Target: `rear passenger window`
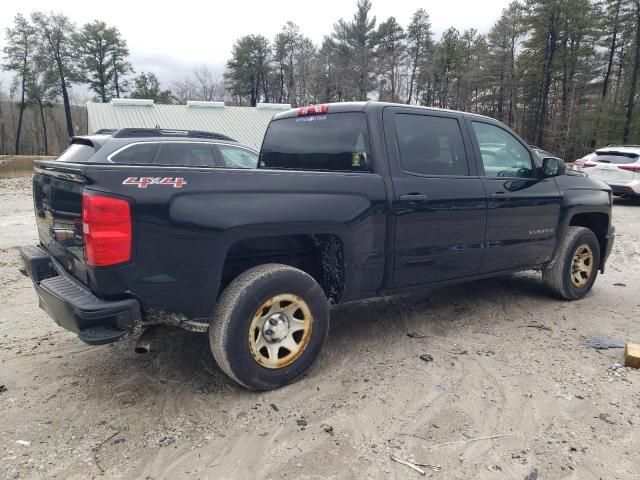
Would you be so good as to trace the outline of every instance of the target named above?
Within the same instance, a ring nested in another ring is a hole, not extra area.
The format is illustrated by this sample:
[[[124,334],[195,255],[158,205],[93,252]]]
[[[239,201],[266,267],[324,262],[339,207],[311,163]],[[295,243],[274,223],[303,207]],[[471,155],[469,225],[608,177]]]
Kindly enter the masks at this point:
[[[399,114],[395,118],[396,130],[398,137],[398,146],[400,150],[400,161],[403,171],[423,175],[469,175],[469,169],[460,127],[456,119],[423,115]]]
[[[165,165],[196,166],[203,166],[212,167],[217,166],[212,146],[208,143],[200,142],[174,142],[161,143],[161,148],[155,163]]]
[[[217,145],[225,166],[229,168],[257,168],[258,164],[258,154],[252,151],[246,149],[225,145]]]
[[[402,169],[406,172],[424,175],[438,175],[465,176],[469,174],[467,159],[460,127],[456,119],[433,116],[409,114],[396,114],[395,122]]]
[[[150,164],[153,160],[159,144],[150,142],[148,143],[134,144],[122,150],[109,158],[113,163],[128,164]]]

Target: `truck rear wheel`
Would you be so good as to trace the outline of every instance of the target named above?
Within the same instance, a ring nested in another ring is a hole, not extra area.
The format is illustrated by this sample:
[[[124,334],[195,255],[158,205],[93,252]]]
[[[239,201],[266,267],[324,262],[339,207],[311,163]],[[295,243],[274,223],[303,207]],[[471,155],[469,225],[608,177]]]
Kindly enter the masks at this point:
[[[232,281],[219,298],[214,316],[209,329],[210,344],[214,358],[225,374],[244,387],[254,390],[266,390],[281,387],[294,381],[308,369],[317,357],[327,336],[329,325],[329,305],[323,290],[313,278],[304,272],[289,266],[277,264],[265,264],[247,270]]]
[[[568,300],[575,300],[583,298],[591,289],[596,279],[600,262],[600,247],[596,236],[591,230],[583,227],[569,227],[567,233],[559,247],[556,258],[542,273],[544,283],[550,287],[558,297]]]

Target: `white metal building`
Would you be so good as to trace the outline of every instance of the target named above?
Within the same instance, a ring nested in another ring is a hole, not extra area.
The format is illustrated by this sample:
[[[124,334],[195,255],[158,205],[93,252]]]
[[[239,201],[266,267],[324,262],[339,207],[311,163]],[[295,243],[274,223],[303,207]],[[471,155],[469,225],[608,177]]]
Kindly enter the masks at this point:
[[[115,99],[108,103],[87,102],[88,128],[89,135],[101,129],[115,129],[128,127],[139,128],[157,128],[207,131],[225,134],[244,144],[259,149],[269,121],[277,112],[292,108],[287,104],[267,104],[259,103],[257,107],[241,107],[227,106],[222,102],[189,101],[186,105],[175,105],[155,104],[153,100],[139,99]]]

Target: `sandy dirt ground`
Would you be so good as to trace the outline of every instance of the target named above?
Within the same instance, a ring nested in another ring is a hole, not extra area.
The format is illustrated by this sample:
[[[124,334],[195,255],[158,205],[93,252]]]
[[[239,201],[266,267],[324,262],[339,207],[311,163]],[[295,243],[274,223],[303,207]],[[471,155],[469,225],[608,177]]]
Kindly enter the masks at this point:
[[[253,393],[236,386],[219,371],[210,354],[206,335],[170,331],[147,356],[134,354],[134,338],[103,347],[87,347],[40,311],[29,280],[18,273],[17,246],[36,242],[28,179],[0,180],[0,385],[0,478],[280,479],[421,479],[420,473],[391,460],[391,456],[440,467],[424,467],[428,479],[640,479],[640,371],[613,367],[622,360],[622,349],[598,351],[583,346],[586,337],[597,335],[640,341],[640,202],[617,201],[613,211],[618,236],[606,275],[599,277],[592,293],[582,301],[570,303],[551,299],[535,272],[415,294],[344,305],[333,309],[331,334],[319,361],[300,382],[273,392]],[[428,363],[419,358],[427,353],[434,359]]]

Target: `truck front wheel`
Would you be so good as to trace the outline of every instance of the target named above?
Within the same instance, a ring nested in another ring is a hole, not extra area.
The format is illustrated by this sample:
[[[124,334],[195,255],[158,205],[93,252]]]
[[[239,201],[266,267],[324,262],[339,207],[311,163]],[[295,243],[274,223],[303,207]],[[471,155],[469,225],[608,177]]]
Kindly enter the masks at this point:
[[[583,298],[591,289],[596,279],[600,262],[600,247],[596,236],[590,229],[582,227],[569,227],[565,236],[558,250],[556,257],[548,267],[542,270],[543,280],[553,291],[559,297],[566,300],[577,300]]]
[[[250,269],[235,278],[220,296],[209,330],[210,343],[213,355],[220,368],[232,379],[244,387],[254,390],[266,390],[280,387],[292,382],[305,372],[317,357],[327,336],[329,325],[329,308],[327,299],[322,289],[314,279],[303,271],[282,264],[265,264]]]

